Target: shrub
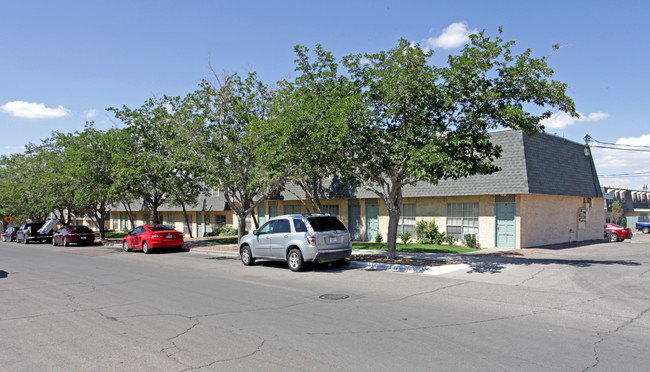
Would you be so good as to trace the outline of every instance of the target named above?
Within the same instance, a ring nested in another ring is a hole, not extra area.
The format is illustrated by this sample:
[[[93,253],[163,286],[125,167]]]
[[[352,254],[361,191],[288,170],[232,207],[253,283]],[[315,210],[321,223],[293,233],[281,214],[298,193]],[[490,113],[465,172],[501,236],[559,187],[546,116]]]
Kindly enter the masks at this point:
[[[434,221],[429,221],[421,220],[416,223],[416,237],[418,242],[424,244],[436,244],[440,245],[445,239],[446,233],[439,231],[438,227]]]
[[[218,230],[218,234],[222,236],[230,236],[237,235],[238,233],[237,229],[229,225],[222,225]]]
[[[408,244],[410,240],[411,236],[411,232],[402,232],[404,233],[399,233],[398,235],[403,242],[404,244]]]
[[[377,243],[381,243],[383,240],[382,234],[378,233],[375,238],[375,242]]]
[[[445,240],[446,243],[450,245],[454,245],[456,242],[456,237],[453,235],[447,235],[444,240]]]
[[[466,245],[470,248],[478,248],[481,246],[477,243],[476,236],[473,234],[465,234],[464,236]]]
[[[625,228],[627,227],[627,221],[626,217],[622,217],[620,225]]]

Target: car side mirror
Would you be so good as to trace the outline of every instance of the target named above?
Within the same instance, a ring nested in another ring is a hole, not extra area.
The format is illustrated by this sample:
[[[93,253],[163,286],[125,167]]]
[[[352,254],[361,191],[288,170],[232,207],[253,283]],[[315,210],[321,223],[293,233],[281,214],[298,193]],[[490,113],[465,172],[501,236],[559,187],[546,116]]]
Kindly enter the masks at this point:
[[[253,231],[253,235],[257,235],[256,236],[260,234],[258,230],[257,229]]]

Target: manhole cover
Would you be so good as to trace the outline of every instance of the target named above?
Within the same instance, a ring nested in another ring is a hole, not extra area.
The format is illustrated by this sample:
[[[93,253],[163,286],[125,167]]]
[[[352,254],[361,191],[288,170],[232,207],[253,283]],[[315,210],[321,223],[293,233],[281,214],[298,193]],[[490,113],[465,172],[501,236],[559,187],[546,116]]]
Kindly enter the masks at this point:
[[[326,294],[319,296],[320,299],[327,300],[343,300],[349,298],[349,295],[343,294]]]

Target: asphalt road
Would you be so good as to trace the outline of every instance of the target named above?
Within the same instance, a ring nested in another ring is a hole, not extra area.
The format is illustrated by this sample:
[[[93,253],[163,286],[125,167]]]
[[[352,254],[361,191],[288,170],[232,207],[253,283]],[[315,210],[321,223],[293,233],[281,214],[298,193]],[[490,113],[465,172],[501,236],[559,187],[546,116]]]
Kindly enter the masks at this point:
[[[641,371],[650,366],[650,236],[635,236],[634,241],[540,250],[523,258],[483,258],[471,268],[437,276],[420,275],[347,268],[316,267],[302,273],[293,273],[280,263],[263,263],[246,268],[236,259],[199,253],[169,252],[147,255],[103,247],[53,247],[49,245],[0,243],[0,369],[4,371],[146,371],[397,371]]]

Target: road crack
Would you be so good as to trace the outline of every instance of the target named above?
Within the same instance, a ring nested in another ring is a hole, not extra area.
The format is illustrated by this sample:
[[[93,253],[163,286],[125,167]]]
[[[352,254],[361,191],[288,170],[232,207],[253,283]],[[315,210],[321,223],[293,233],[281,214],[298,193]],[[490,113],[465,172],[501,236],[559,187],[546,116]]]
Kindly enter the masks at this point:
[[[625,328],[629,326],[650,311],[650,308],[646,308],[635,317],[624,322],[613,330],[605,332],[598,332],[597,334],[598,340],[593,344],[594,364],[591,365],[582,370],[581,372],[585,372],[595,368],[599,365],[600,361],[599,348],[602,343],[607,340],[610,336],[615,334]]]

